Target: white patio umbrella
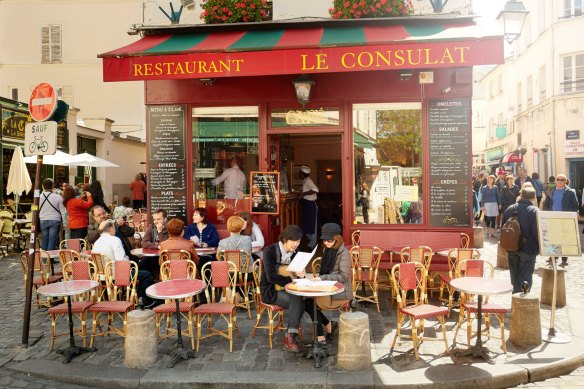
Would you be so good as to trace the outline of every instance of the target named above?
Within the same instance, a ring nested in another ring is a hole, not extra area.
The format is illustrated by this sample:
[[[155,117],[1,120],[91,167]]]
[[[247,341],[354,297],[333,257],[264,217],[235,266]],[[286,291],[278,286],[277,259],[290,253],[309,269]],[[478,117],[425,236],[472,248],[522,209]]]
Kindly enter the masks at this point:
[[[52,165],[65,166],[66,163],[73,160],[73,156],[67,153],[62,152],[57,150],[54,155],[45,155],[43,158],[43,165]],[[36,164],[37,160],[37,156],[31,156],[23,158],[26,163],[32,163]]]
[[[26,166],[21,148],[17,146],[14,151],[10,166],[7,184],[7,194],[14,193],[16,205],[16,217],[18,217],[18,206],[19,198],[22,193],[26,193],[30,191],[32,187],[32,183]]]
[[[119,165],[98,157],[91,155],[87,153],[82,153],[72,157],[72,160],[64,164],[66,166],[77,166],[94,167],[98,168],[99,167],[119,167]]]

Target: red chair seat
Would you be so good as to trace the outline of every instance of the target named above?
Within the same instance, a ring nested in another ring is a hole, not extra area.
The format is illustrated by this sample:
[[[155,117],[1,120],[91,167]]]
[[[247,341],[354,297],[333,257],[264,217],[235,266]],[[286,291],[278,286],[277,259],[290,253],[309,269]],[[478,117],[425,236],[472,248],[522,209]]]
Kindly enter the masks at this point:
[[[59,281],[62,279],[62,275],[55,275],[53,276],[49,276],[48,281],[49,285],[51,283],[54,283]],[[33,285],[43,285],[45,284],[41,276],[36,276],[38,277],[33,278]]]
[[[89,311],[94,312],[125,312],[131,309],[135,305],[131,302],[123,301],[105,301],[107,302],[102,302],[92,305],[89,309]]]
[[[450,285],[451,278],[450,277],[449,273],[440,272],[439,274],[438,272],[438,276],[445,284]]]
[[[194,314],[230,314],[235,308],[235,304],[223,303],[210,303],[208,304],[204,304],[194,309]]]
[[[284,309],[281,306],[273,304],[267,304],[262,302],[261,305],[274,312],[281,311]]]
[[[393,266],[392,262],[387,261],[383,261],[379,263],[378,269],[383,270],[391,270]]]
[[[501,313],[505,313],[509,312],[509,309],[497,304],[488,303],[486,304],[482,304],[482,313],[494,313],[492,314]],[[478,303],[476,302],[468,302],[463,304],[463,307],[469,310],[470,312],[475,313],[478,311]]]
[[[171,313],[177,312],[176,311],[176,303],[172,302],[174,303],[166,303],[155,307],[153,310],[156,314]],[[194,305],[194,303],[192,302],[180,302],[179,305],[179,311],[183,313],[189,312]]]
[[[72,313],[75,314],[83,313],[87,309],[95,303],[84,301],[73,301],[72,304]],[[48,313],[50,315],[68,314],[68,303],[63,303],[56,306],[49,308]]]
[[[402,312],[407,315],[412,317],[417,320],[419,319],[423,319],[431,317],[447,315],[448,313],[448,307],[441,307],[424,304],[421,305],[413,306],[409,306],[401,309],[401,313]]]

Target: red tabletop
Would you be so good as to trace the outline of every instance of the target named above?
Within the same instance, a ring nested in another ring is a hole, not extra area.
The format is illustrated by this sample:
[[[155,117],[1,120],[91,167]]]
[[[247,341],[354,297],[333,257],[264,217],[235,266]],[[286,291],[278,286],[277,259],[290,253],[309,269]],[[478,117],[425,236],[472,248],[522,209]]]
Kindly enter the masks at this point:
[[[477,277],[462,277],[451,280],[451,286],[463,292],[472,294],[485,295],[495,295],[507,293],[513,290],[513,286],[508,280]]]
[[[159,299],[176,299],[189,297],[199,293],[207,286],[203,281],[196,279],[176,279],[157,283],[150,286],[146,289],[146,293],[149,297]]]
[[[73,280],[69,281],[64,281],[50,284],[42,286],[38,289],[38,293],[48,296],[53,297],[73,296],[84,293],[97,287],[100,284],[96,281],[90,280]]]

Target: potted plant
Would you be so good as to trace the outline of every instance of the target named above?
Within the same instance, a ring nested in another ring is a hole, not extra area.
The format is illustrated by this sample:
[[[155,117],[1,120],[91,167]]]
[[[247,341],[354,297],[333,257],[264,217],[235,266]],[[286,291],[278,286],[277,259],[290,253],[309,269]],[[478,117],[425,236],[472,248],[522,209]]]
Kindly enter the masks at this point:
[[[413,11],[412,0],[333,0],[333,6],[329,10],[330,15],[335,19],[371,18],[382,17],[391,17],[412,15]]]
[[[265,19],[268,15],[268,0],[203,0],[201,6],[203,10],[200,17],[208,24],[231,23],[248,22],[259,22]]]

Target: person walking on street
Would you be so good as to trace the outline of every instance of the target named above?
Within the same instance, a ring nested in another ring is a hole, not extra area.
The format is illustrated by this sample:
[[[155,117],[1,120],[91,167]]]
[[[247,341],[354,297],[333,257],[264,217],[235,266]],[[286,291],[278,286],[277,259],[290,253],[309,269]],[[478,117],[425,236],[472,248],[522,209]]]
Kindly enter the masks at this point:
[[[53,192],[54,183],[52,179],[46,178],[43,183],[44,190],[40,196],[39,205],[39,218],[42,237],[41,246],[42,250],[53,250],[58,249],[58,240],[61,229],[61,225],[67,225],[67,221],[68,217],[66,208],[63,204],[63,198],[57,194]]]
[[[533,172],[535,173],[532,173],[533,186],[536,191],[537,204],[538,208],[541,204],[542,194],[545,190],[544,191],[544,186],[537,172]]]
[[[530,182],[533,186],[533,181],[531,177],[529,177],[527,173],[527,169],[523,168],[519,170],[519,175],[517,179],[515,180],[515,184],[518,188],[522,188],[522,187],[526,182]]]
[[[143,207],[144,201],[145,185],[143,180],[141,174],[136,174],[134,181],[130,182],[129,188],[132,192],[132,205],[135,210],[138,210]]]
[[[520,193],[520,189],[514,184],[513,176],[509,174],[506,178],[506,187],[502,188],[500,193],[501,195],[501,211],[503,212],[510,206],[514,204],[518,201],[517,199]]]
[[[359,204],[361,205],[364,222],[364,224],[369,224],[369,216],[368,212],[369,208],[369,204],[370,192],[367,183],[363,182],[361,185],[361,189],[359,193]]]
[[[571,188],[567,185],[567,177],[563,174],[558,174],[555,180],[556,186],[548,191],[546,194],[546,198],[544,204],[544,210],[549,211],[574,212],[578,212],[579,204],[575,190]],[[562,267],[567,265],[567,257],[562,257]]]
[[[518,203],[510,206],[504,211],[502,220],[503,224],[517,212],[521,231],[521,240],[522,244],[518,252],[507,252],[511,282],[513,286],[513,293],[518,293],[522,292],[522,286],[523,282],[527,282],[531,288],[536,257],[539,252],[539,245],[537,225],[537,214],[538,208],[533,205],[532,201],[536,196],[536,192],[534,188],[526,187],[521,190],[521,194]]]
[[[317,193],[320,193],[318,188],[309,176],[311,171],[310,167],[304,165],[300,167],[299,177],[303,180],[301,197],[300,202],[302,210],[302,229],[309,240],[308,245],[311,250],[316,245],[317,241],[318,208],[316,201],[317,201]]]
[[[500,194],[498,188],[494,186],[495,178],[492,174],[487,179],[487,184],[481,188],[481,194],[480,205],[483,212],[486,226],[486,237],[495,237],[495,222],[500,210],[501,204]]]

